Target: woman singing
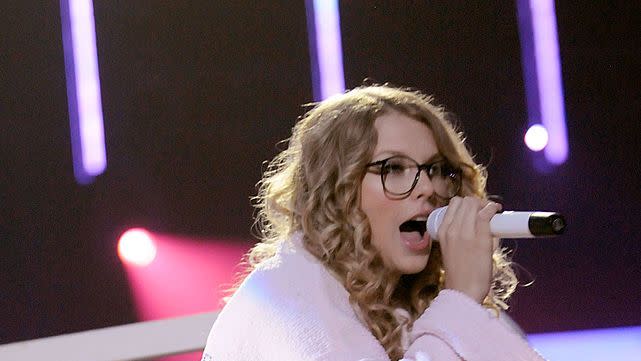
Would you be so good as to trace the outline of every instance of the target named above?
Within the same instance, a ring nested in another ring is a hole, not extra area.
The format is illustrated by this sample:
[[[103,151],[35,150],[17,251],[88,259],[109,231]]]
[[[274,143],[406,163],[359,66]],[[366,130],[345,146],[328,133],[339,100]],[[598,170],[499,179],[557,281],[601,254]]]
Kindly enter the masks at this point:
[[[500,312],[516,285],[514,274],[497,240],[490,235],[489,222],[501,205],[487,200],[485,168],[475,163],[463,142],[463,138],[447,120],[443,109],[433,104],[431,98],[417,92],[385,86],[367,86],[322,101],[302,117],[293,130],[287,149],[276,156],[263,176],[256,199],[262,240],[248,253],[249,272],[221,312],[209,336],[202,360],[226,361],[263,360],[355,361],[360,360],[543,360],[521,336],[508,326]],[[424,229],[427,216],[437,207],[449,205],[435,243]]]

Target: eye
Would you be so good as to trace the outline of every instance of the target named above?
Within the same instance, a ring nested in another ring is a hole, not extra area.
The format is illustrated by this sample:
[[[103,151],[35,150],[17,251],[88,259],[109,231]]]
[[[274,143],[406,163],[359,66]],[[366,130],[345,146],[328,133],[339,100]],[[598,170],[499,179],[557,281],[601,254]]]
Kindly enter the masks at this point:
[[[381,172],[384,174],[399,174],[404,173],[408,169],[408,165],[403,162],[402,160],[394,159],[389,159],[381,168]]]
[[[440,161],[435,163],[430,166],[429,171],[430,176],[434,176],[445,177],[449,176],[454,172],[451,166],[447,164],[447,163],[443,161]]]

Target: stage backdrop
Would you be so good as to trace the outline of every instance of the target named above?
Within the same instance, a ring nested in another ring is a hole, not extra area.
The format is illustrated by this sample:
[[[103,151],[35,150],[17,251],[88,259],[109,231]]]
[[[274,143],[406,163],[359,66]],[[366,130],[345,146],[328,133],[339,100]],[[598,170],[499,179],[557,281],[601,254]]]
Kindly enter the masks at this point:
[[[73,174],[59,3],[28,0],[8,2],[0,13],[0,245],[0,343],[16,341],[138,321],[134,295],[116,251],[116,241],[123,231],[134,226],[187,239],[220,240],[246,245],[251,240],[252,210],[250,200],[265,164],[277,152],[306,103],[313,100],[305,6],[304,1],[271,1],[258,4],[234,1],[94,1],[96,30],[108,165],[105,172],[88,185],[77,185]],[[489,192],[503,196],[506,210],[559,210],[567,216],[568,232],[557,239],[511,242],[521,278],[532,286],[519,288],[509,313],[528,332],[544,332],[641,324],[641,245],[639,153],[641,68],[638,17],[641,5],[629,3],[556,4],[570,151],[567,162],[548,173],[537,172],[522,139],[528,122],[522,73],[516,6],[513,2],[470,2],[462,1],[397,2],[343,1],[340,8],[346,86],[359,86],[365,78],[423,89],[457,116],[478,161],[489,165]]]

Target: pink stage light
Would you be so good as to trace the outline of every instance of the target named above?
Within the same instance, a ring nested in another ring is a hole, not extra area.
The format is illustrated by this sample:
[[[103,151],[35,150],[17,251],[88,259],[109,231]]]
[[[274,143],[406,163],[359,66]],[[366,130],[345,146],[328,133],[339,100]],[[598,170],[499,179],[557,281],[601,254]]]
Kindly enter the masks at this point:
[[[157,247],[156,259],[146,267],[138,267],[128,262],[122,262],[127,275],[137,311],[140,320],[156,320],[218,310],[224,305],[223,298],[230,295],[229,291],[236,283],[243,268],[238,266],[244,255],[252,245],[248,242],[194,239],[188,237],[147,232]],[[200,359],[202,352],[186,354],[162,358],[157,361],[188,361]],[[207,335],[203,335],[204,342]]]
[[[145,229],[135,228],[127,231],[121,236],[118,245],[118,253],[122,261],[137,266],[147,266],[156,258],[157,248],[150,234]]]
[[[537,152],[542,150],[548,145],[549,136],[546,128],[539,124],[535,124],[530,127],[527,131],[524,137],[524,141],[528,148],[533,151]]]

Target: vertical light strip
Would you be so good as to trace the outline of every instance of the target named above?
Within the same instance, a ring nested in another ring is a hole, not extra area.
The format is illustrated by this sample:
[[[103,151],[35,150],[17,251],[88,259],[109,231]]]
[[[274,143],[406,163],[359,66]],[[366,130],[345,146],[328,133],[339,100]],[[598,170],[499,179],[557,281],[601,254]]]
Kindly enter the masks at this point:
[[[106,167],[106,156],[101,98],[94,23],[93,6],[92,0],[61,0],[61,12],[63,31],[63,43],[65,51],[65,56],[67,87],[75,177],[79,183],[84,184],[90,183],[94,177],[102,173]]]
[[[530,120],[535,122],[540,121],[547,130],[549,135],[549,142],[544,151],[547,161],[553,164],[561,164],[568,158],[568,148],[560,58],[559,53],[554,0],[519,0],[519,12],[521,36],[524,57],[533,56],[535,59],[523,59],[526,84],[536,79],[536,85],[528,84],[525,85],[532,90],[528,92]],[[534,110],[535,105],[538,109]]]
[[[306,3],[307,8],[308,28],[311,49],[310,50],[312,66],[312,74],[315,100],[322,100],[332,95],[344,92],[345,88],[342,57],[342,50],[340,26],[340,20],[338,0],[308,0]]]

